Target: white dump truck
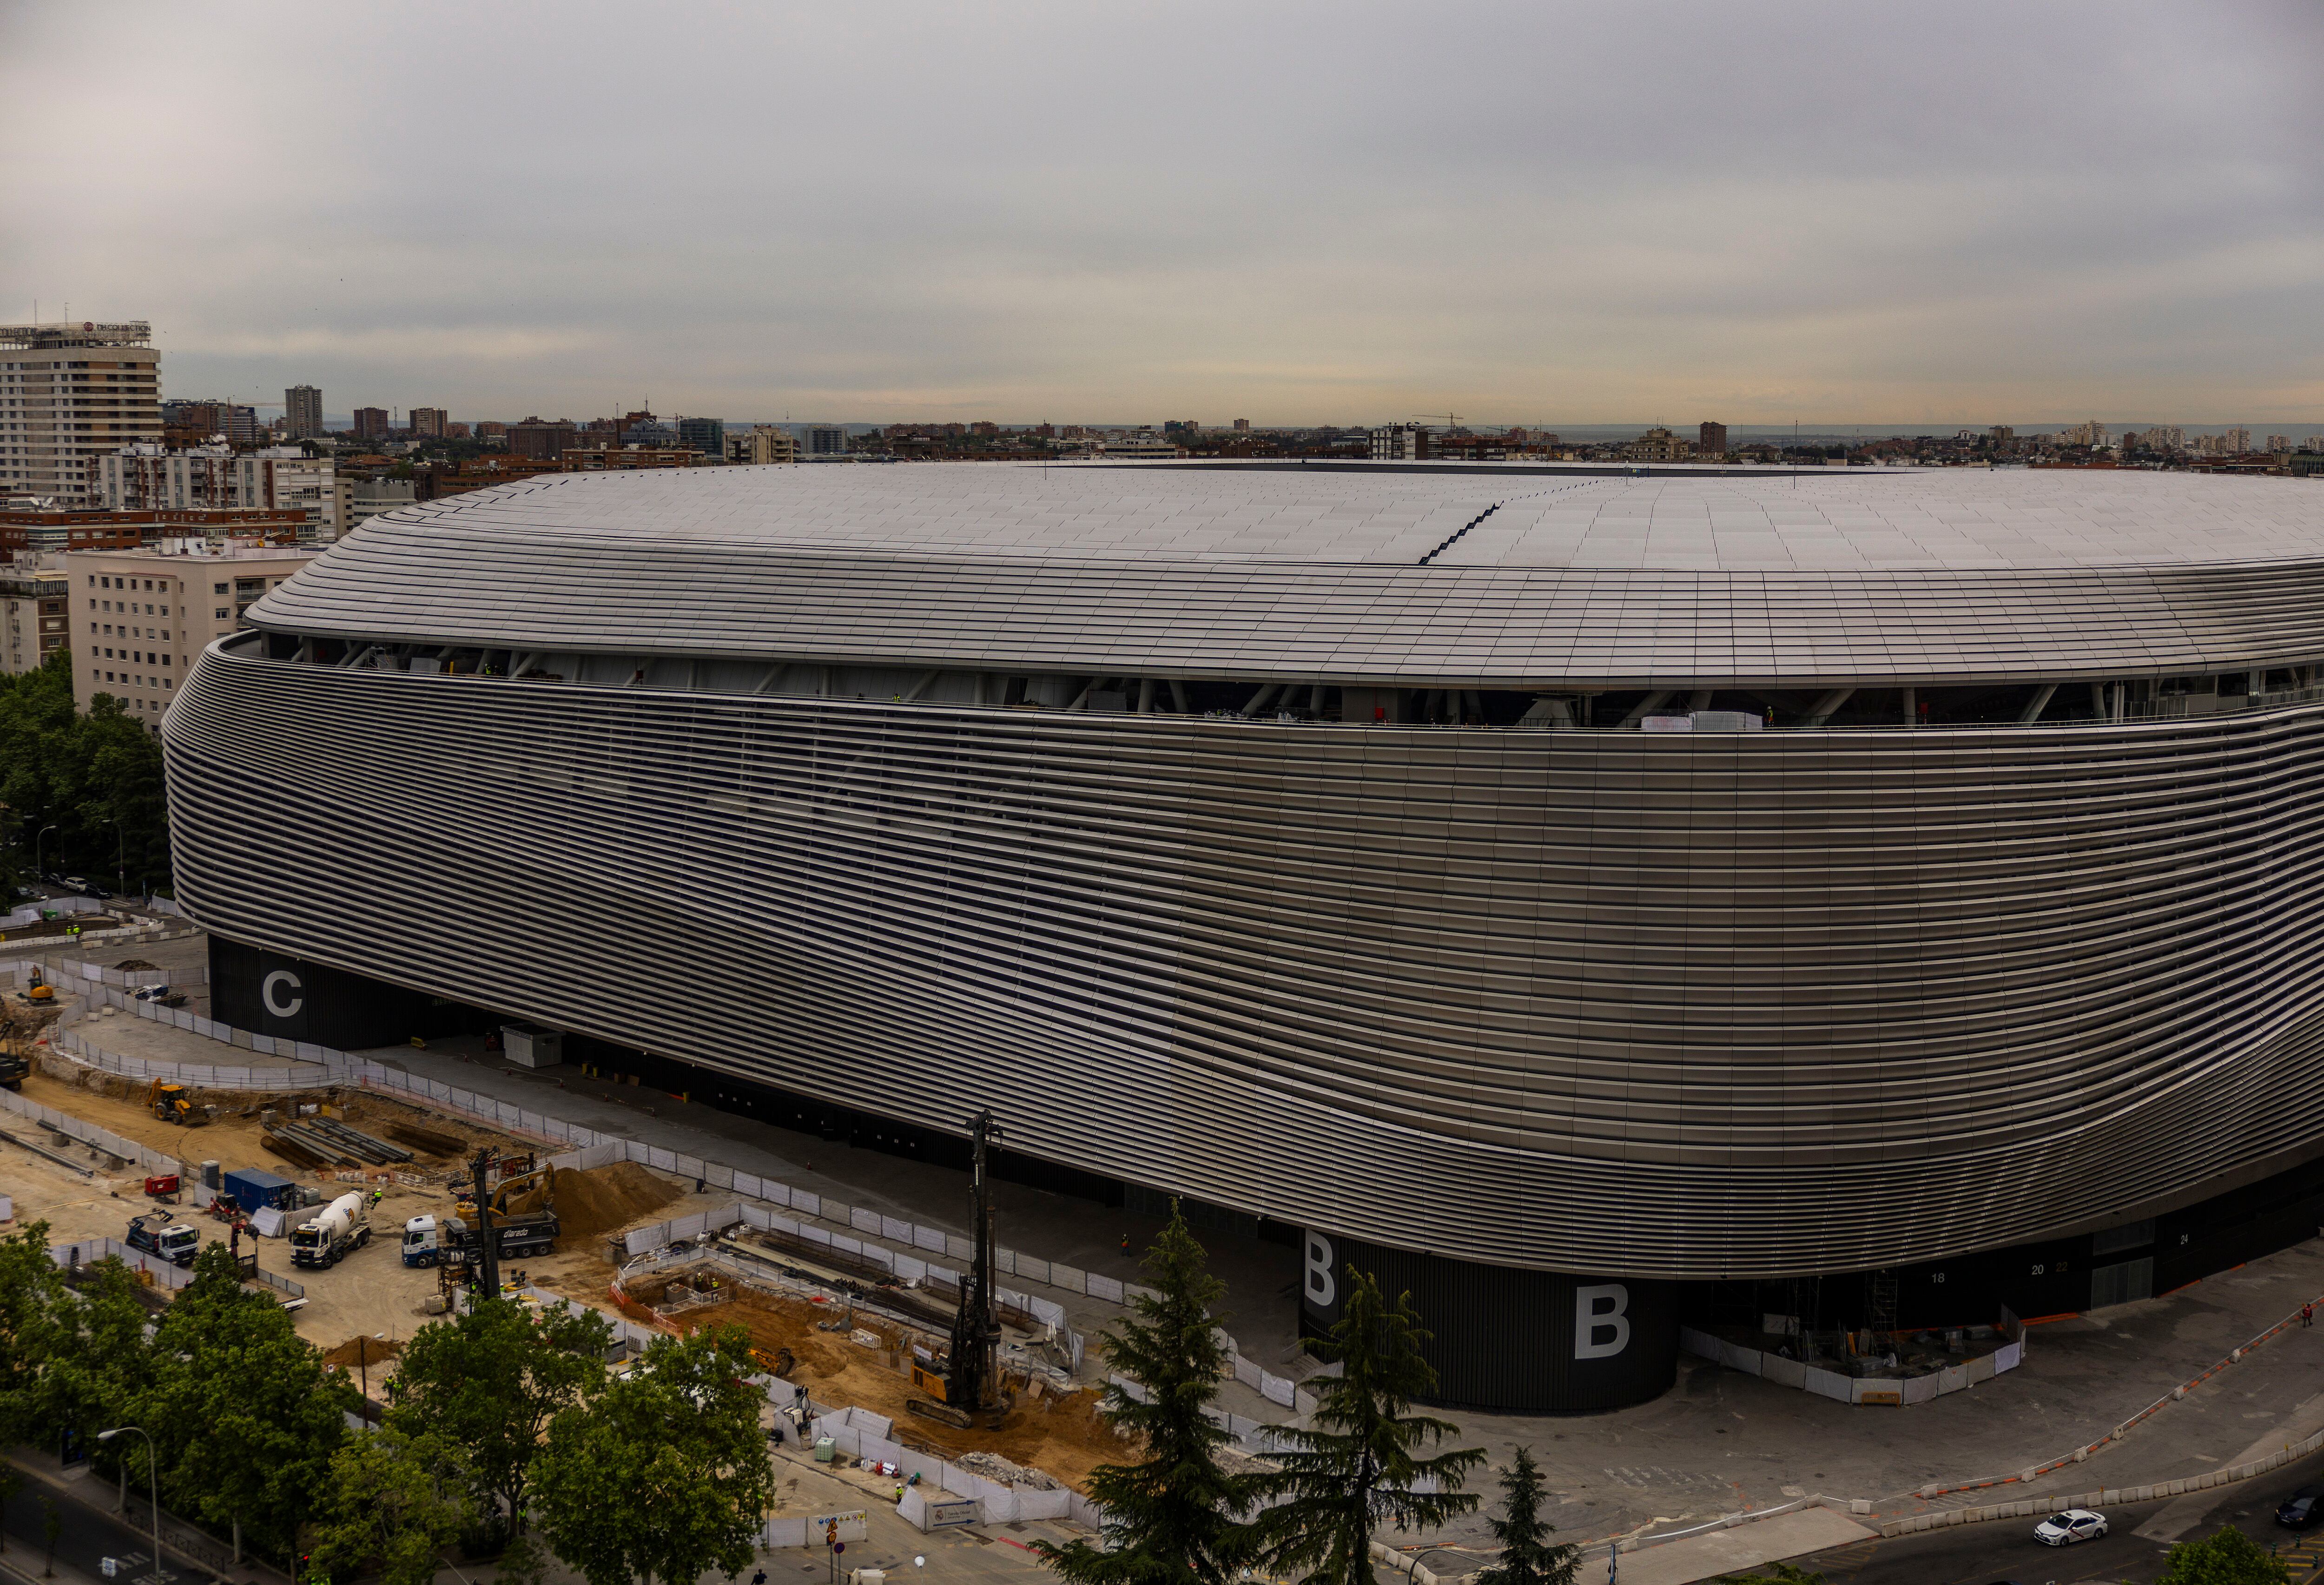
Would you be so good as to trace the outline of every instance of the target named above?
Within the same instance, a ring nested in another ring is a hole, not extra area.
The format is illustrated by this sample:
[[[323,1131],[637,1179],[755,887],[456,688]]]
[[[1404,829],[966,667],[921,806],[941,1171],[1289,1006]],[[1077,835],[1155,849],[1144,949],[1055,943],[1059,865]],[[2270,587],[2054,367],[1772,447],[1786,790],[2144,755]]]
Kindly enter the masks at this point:
[[[332,1267],[347,1253],[369,1242],[370,1231],[365,1196],[358,1192],[339,1196],[310,1221],[294,1229],[290,1237],[293,1264],[312,1267]]]

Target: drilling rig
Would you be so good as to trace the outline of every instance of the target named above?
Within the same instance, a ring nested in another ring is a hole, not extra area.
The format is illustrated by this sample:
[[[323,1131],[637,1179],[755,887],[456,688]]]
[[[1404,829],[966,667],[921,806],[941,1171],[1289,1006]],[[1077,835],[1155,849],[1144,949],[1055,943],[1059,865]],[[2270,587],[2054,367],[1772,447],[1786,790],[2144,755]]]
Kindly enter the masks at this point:
[[[998,1346],[1001,1336],[994,1277],[995,1210],[991,1191],[989,1159],[991,1143],[1003,1136],[989,1110],[981,1110],[970,1122],[973,1145],[971,1235],[974,1250],[970,1270],[964,1276],[946,1354],[933,1365],[913,1362],[913,1384],[933,1399],[909,1398],[906,1406],[913,1414],[964,1428],[973,1425],[978,1411],[1007,1408],[1000,1391]]]

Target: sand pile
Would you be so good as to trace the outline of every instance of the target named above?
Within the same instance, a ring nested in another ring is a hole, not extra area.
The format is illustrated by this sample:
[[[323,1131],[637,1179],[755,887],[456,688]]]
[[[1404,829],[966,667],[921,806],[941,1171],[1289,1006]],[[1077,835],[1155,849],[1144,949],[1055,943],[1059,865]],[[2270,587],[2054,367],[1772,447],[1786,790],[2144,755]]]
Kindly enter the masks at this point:
[[[323,1353],[325,1364],[354,1369],[365,1363],[375,1366],[400,1354],[402,1345],[401,1341],[363,1337],[355,1337]]]
[[[554,1172],[551,1193],[560,1229],[560,1238],[590,1239],[621,1229],[682,1198],[685,1191],[657,1177],[638,1164],[626,1162],[586,1170],[560,1169]]]
[[[905,1403],[918,1394],[907,1375],[887,1366],[880,1353],[853,1344],[848,1331],[823,1332],[816,1324],[846,1314],[844,1305],[821,1305],[746,1289],[730,1290],[727,1302],[682,1313],[671,1323],[682,1332],[721,1324],[742,1325],[767,1358],[788,1347],[795,1358],[786,1379],[809,1386],[818,1402],[861,1405],[893,1419],[897,1441],[948,1459],[975,1450],[994,1454],[1018,1469],[1035,1470],[1080,1489],[1096,1465],[1125,1461],[1134,1451],[1096,1413],[1096,1392],[1086,1388],[1066,1395],[1018,1393],[1016,1405],[999,1428],[963,1429],[908,1414]],[[890,1347],[899,1329],[857,1312],[851,1323],[878,1333]]]

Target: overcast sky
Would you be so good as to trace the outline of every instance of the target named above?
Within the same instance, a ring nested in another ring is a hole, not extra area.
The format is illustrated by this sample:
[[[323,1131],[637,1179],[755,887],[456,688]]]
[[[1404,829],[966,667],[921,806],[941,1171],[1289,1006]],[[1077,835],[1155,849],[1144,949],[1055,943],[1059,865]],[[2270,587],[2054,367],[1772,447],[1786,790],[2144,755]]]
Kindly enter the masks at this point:
[[[168,394],[278,401],[288,382],[322,385],[327,407],[444,405],[457,418],[597,415],[635,405],[737,419],[1384,421],[1434,410],[1494,422],[2185,421],[2324,423],[2324,7],[2310,0],[2206,5],[678,5],[115,6],[0,0],[0,315],[152,319]]]

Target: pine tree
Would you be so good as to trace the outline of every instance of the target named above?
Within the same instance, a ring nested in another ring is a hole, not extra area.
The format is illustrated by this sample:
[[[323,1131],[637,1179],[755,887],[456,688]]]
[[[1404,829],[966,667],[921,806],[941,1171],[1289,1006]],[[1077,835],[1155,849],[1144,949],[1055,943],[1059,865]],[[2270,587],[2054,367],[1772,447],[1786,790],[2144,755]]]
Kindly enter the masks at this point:
[[[1341,1319],[1313,1351],[1342,1367],[1336,1378],[1323,1378],[1310,1428],[1276,1427],[1276,1433],[1291,1450],[1274,1455],[1282,1470],[1256,1479],[1259,1497],[1277,1503],[1259,1516],[1264,1558],[1269,1566],[1306,1576],[1321,1585],[1375,1585],[1370,1546],[1378,1525],[1432,1528],[1478,1507],[1479,1497],[1458,1490],[1469,1472],[1485,1461],[1481,1449],[1461,1449],[1422,1459],[1415,1450],[1439,1442],[1460,1430],[1451,1422],[1405,1413],[1413,1400],[1434,1389],[1436,1375],[1420,1351],[1430,1335],[1403,1295],[1388,1304],[1373,1277],[1349,1267]]]
[[[1513,1464],[1499,1474],[1503,1496],[1503,1516],[1488,1521],[1490,1531],[1503,1548],[1499,1561],[1476,1573],[1472,1585],[1573,1585],[1579,1551],[1572,1545],[1551,1544],[1547,1539],[1555,1530],[1540,1517],[1544,1486],[1539,1468],[1531,1458],[1528,1447],[1517,1447]]]
[[[1206,1271],[1206,1256],[1174,1203],[1172,1218],[1141,1262],[1153,1295],[1140,1297],[1103,1343],[1113,1369],[1142,1386],[1143,1399],[1112,1385],[1106,1389],[1102,1413],[1143,1455],[1136,1463],[1101,1466],[1090,1476],[1089,1495],[1107,1511],[1105,1550],[1079,1540],[1063,1547],[1037,1541],[1038,1554],[1070,1585],[1225,1585],[1257,1554],[1253,1527],[1238,1516],[1250,1503],[1250,1477],[1228,1473],[1218,1458],[1231,1433],[1204,1415],[1230,1361],[1213,1310],[1225,1286]]]

